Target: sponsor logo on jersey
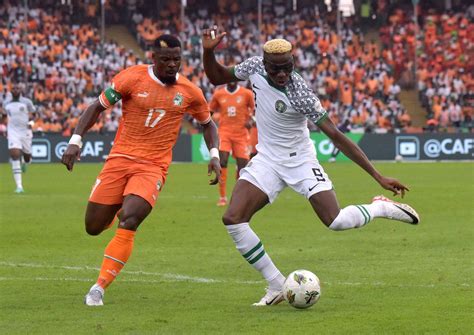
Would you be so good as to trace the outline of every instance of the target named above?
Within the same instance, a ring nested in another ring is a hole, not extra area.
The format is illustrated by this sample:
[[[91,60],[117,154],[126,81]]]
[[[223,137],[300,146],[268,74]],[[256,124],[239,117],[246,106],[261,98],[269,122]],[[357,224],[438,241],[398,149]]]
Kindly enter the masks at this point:
[[[277,100],[275,104],[275,108],[277,112],[282,113],[283,113],[287,110],[287,106],[284,101],[280,100]]]
[[[236,102],[239,104],[240,104],[242,100],[242,96],[241,98],[240,96],[236,98]]]
[[[20,112],[24,112],[26,110],[24,106],[21,106],[19,109]]]
[[[143,93],[138,93],[137,96],[143,98],[144,98],[148,97],[149,93],[147,92],[141,92]]]
[[[182,106],[184,99],[184,98],[182,94],[178,92],[175,96],[173,100],[174,106]]]

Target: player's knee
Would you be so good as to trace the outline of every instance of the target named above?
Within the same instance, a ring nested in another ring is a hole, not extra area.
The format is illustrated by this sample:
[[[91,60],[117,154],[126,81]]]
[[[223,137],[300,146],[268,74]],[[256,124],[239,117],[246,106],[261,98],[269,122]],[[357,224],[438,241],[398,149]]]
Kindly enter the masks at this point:
[[[227,210],[224,214],[222,218],[224,225],[233,225],[238,224],[243,222],[247,222],[248,220],[243,219],[238,213]]]
[[[103,230],[103,227],[100,227],[96,225],[91,225],[86,222],[85,229],[87,233],[88,234],[92,236],[96,236],[100,234]]]
[[[225,162],[221,160],[220,164],[221,166],[221,168],[227,168],[228,163],[226,160]]]
[[[138,227],[142,221],[138,216],[134,215],[123,215],[121,218],[120,222],[118,227],[122,229],[133,230],[131,231],[136,231]]]
[[[107,224],[103,221],[105,220],[99,216],[90,214],[91,213],[86,213],[85,220],[85,229],[87,233],[88,234],[94,236],[99,235],[104,229]]]

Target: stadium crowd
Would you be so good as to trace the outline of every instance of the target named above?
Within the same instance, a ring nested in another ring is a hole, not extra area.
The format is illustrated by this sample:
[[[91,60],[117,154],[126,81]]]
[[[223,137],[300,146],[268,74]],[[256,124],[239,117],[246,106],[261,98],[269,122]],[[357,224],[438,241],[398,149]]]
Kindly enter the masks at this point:
[[[440,13],[431,8],[418,7],[419,35],[416,39],[416,26],[413,20],[413,12],[411,7],[404,7],[396,8],[388,19],[387,25],[381,28],[380,36],[383,42],[392,52],[394,61],[395,77],[405,86],[417,85],[420,102],[426,110],[427,126],[429,130],[447,129],[452,128],[458,129],[463,128],[472,129],[474,125],[472,120],[474,113],[473,97],[474,93],[474,79],[472,75],[474,68],[474,35],[468,33],[474,29],[474,5],[466,6],[460,11],[448,11]],[[413,59],[417,52],[416,78],[410,78],[410,74],[415,72]]]
[[[88,5],[80,5],[77,11],[83,23],[71,23],[71,14],[66,7],[50,1],[43,1],[41,5],[37,2],[37,7],[30,7],[25,16],[25,7],[6,2],[0,5],[0,72],[1,76],[0,87],[0,103],[6,99],[13,80],[22,83],[29,82],[25,95],[32,99],[37,108],[33,130],[45,132],[61,132],[68,136],[77,123],[79,115],[85,108],[100,92],[103,86],[104,77],[108,79],[123,68],[142,62],[133,53],[112,42],[106,42],[102,51],[100,41],[100,35],[92,19],[96,12]],[[104,114],[101,120],[94,126],[93,131],[116,131],[122,110],[118,106]]]
[[[332,119],[345,130],[385,132],[408,127],[412,120],[399,100],[400,86],[396,83],[392,74],[393,69],[386,61],[378,44],[373,41],[366,41],[361,31],[351,19],[345,20],[339,39],[335,23],[335,12],[322,14],[316,5],[295,11],[283,0],[271,6],[263,6],[262,39],[258,40],[257,14],[245,8],[239,8],[238,2],[220,1],[214,12],[201,4],[193,8],[193,1],[189,5],[182,35],[185,45],[185,60],[182,71],[203,89],[208,99],[212,94],[213,88],[201,70],[200,37],[201,29],[215,24],[227,32],[227,36],[218,53],[219,60],[229,65],[237,63],[252,56],[261,54],[258,45],[271,38],[286,38],[296,46],[295,52],[296,66],[305,79],[312,83],[314,91],[318,93],[324,106],[329,112]],[[142,47],[149,48],[154,36],[164,32],[175,33],[179,31],[180,20],[174,21],[166,18],[179,17],[179,7],[169,6],[162,14],[162,18],[156,19],[145,16],[149,9],[139,10],[132,15],[132,20],[136,27],[134,31]]]
[[[411,118],[399,100],[401,88],[415,82],[410,76],[413,65],[409,60],[416,49],[414,29],[407,12],[396,10],[388,18],[389,24],[381,28],[381,39],[388,48],[382,47],[375,41],[366,39],[360,29],[357,18],[344,18],[340,36],[336,33],[336,11],[327,13],[324,5],[319,7],[314,5],[294,11],[288,1],[276,1],[263,7],[262,32],[258,34],[257,13],[245,2],[218,0],[215,6],[203,6],[203,1],[189,0],[184,22],[181,28],[180,3],[172,1],[160,10],[158,19],[150,15],[156,11],[155,4],[138,0],[107,0],[106,11],[107,22],[127,23],[150,58],[150,49],[155,38],[163,33],[179,33],[183,43],[183,62],[181,72],[202,88],[209,101],[214,90],[202,70],[200,33],[203,28],[214,24],[227,31],[227,36],[218,51],[218,60],[230,65],[252,56],[261,54],[260,45],[267,39],[281,37],[288,39],[297,47],[294,52],[298,71],[311,83],[334,122],[344,131],[377,132],[410,130]],[[32,0],[26,17],[24,8],[7,1],[0,5],[0,102],[6,98],[12,80],[29,82],[27,94],[38,107],[34,127],[35,131],[71,133],[81,112],[98,94],[115,73],[124,68],[142,62],[132,52],[110,41],[101,46],[98,28],[99,7],[94,1],[75,4],[73,17],[69,7],[51,0],[37,1]],[[421,101],[428,111],[428,122],[439,122],[435,127],[447,125],[461,126],[472,120],[472,110],[466,104],[468,94],[472,92],[472,34],[465,34],[472,26],[472,15],[468,13],[452,14],[448,24],[439,25],[438,21],[447,19],[435,14],[426,17],[425,56],[419,58],[417,75]],[[120,105],[106,112],[92,131],[116,131],[121,116]],[[127,9],[118,13],[112,9],[118,7]],[[453,47],[454,60],[448,50]],[[440,57],[441,49],[446,57]]]

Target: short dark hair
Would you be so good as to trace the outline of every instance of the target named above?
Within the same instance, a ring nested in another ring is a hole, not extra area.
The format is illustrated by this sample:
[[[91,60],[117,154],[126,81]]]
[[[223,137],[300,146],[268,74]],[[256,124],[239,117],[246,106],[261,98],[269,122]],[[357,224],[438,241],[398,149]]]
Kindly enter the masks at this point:
[[[164,48],[173,48],[177,47],[181,48],[181,41],[175,36],[167,34],[163,34],[156,39],[154,43],[154,49],[157,50]]]

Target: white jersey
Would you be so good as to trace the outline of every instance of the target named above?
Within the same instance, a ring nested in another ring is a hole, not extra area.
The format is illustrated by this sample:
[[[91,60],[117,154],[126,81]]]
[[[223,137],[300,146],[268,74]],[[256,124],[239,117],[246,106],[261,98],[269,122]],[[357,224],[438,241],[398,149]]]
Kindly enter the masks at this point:
[[[237,78],[243,80],[250,80],[256,101],[256,118],[259,140],[256,148],[259,153],[276,162],[283,163],[296,163],[316,159],[316,152],[307,127],[307,118],[317,124],[326,118],[328,114],[322,107],[319,100],[300,75],[295,72],[291,74],[290,80],[284,90],[280,90],[269,84],[262,57],[252,57],[234,67],[234,73]]]
[[[33,113],[35,110],[34,106],[31,100],[27,98],[21,97],[17,100],[13,100],[12,98],[6,100],[3,105],[3,109],[7,112],[8,120],[8,127],[7,129],[9,134],[12,133],[25,134],[30,131],[28,124],[29,120],[29,113]]]

